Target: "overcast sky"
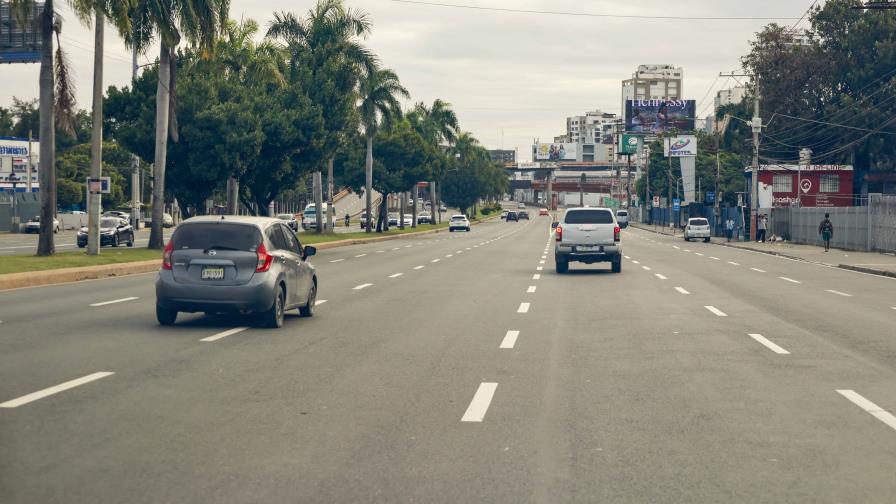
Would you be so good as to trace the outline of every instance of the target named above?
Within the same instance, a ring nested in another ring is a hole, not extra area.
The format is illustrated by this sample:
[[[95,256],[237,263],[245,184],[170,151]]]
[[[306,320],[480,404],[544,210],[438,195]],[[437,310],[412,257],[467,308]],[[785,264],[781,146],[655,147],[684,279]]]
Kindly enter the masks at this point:
[[[706,116],[715,90],[735,85],[732,79],[715,79],[719,72],[736,70],[752,36],[770,20],[664,20],[506,12],[439,7],[382,0],[347,0],[346,4],[370,13],[374,30],[367,42],[385,66],[395,70],[412,95],[410,103],[441,98],[453,104],[463,129],[472,132],[487,148],[519,148],[520,160],[529,160],[533,137],[548,141],[565,132],[565,117],[595,109],[620,113],[622,80],[630,77],[639,64],[674,64],[684,67],[684,97],[698,100],[698,115]],[[574,1],[562,0],[440,0],[449,4],[545,11],[621,15],[703,17],[759,17],[780,19],[780,24],[793,24],[808,9],[811,0],[690,0],[686,2],[611,0]],[[71,57],[77,81],[78,107],[89,109],[93,53],[93,32],[77,23],[65,0],[58,0],[64,19],[62,43]],[[14,97],[37,98],[38,64],[0,65],[0,105],[8,106]],[[265,28],[275,11],[288,10],[302,15],[314,4],[314,0],[231,0],[231,18],[252,18]],[[130,83],[130,55],[111,28],[106,27],[105,86]],[[157,50],[139,57],[141,65],[155,59]]]

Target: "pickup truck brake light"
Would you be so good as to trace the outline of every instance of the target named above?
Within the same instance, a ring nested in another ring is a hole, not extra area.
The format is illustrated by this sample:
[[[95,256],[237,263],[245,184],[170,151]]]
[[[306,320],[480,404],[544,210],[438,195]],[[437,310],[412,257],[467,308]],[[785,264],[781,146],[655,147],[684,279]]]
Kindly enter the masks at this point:
[[[556,241],[562,241],[562,228],[559,224],[555,229],[556,237]]]
[[[615,226],[614,229],[614,241],[618,243],[621,239],[621,231],[619,226]]]

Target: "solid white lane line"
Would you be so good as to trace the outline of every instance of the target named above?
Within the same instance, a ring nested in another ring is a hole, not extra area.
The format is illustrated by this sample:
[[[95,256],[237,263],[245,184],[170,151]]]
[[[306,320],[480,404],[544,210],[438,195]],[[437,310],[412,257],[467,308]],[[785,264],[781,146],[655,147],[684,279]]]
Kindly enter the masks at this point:
[[[852,390],[846,389],[836,391],[858,406],[896,431],[896,417],[869,400]]]
[[[791,353],[760,334],[749,334],[749,336],[755,340],[768,348],[774,352],[778,354],[786,355]]]
[[[323,304],[327,302],[327,300],[323,299],[325,300],[316,300],[315,302],[315,306],[317,306]]]
[[[394,274],[389,276],[389,278],[395,278],[399,277],[403,275],[403,273],[396,273]]]
[[[740,264],[736,262],[730,261],[728,261],[728,265],[729,264],[736,266],[740,266]]]
[[[364,253],[362,254],[360,254],[353,257],[358,258],[364,257],[368,254]]]
[[[344,261],[346,259],[342,258],[344,259],[331,260],[330,262],[332,263],[336,263]]]
[[[15,399],[0,403],[0,408],[15,408],[29,403],[73,388],[114,374],[114,372],[97,372],[86,376],[65,382],[61,384],[37,391]]]
[[[238,327],[204,338],[203,338],[198,341],[207,342],[211,342],[233,335],[248,329],[248,327]]]
[[[93,307],[97,307],[102,306],[113,304],[125,302],[140,299],[137,297],[128,297],[109,301],[90,304],[89,306]]]
[[[666,279],[668,278],[661,274],[655,274],[656,277],[662,280],[668,280]]]
[[[835,290],[829,289],[825,290],[827,292],[841,296],[846,297],[852,297],[852,295],[850,294]]]
[[[506,334],[500,345],[499,349],[513,349],[519,335],[520,331],[514,330],[509,330]]]
[[[690,292],[681,287],[675,287],[675,290],[682,294],[687,295],[691,294],[690,293]]]
[[[520,304],[520,305],[517,312],[520,313],[527,313],[530,307],[530,303],[524,302]]]
[[[527,290],[527,293],[535,293],[537,287],[535,286],[529,286]]]
[[[543,271],[543,266],[540,266],[536,267],[536,270],[539,271]]]
[[[355,290],[361,290],[371,286],[373,286],[373,284],[371,283],[366,283],[357,286],[352,289]]]
[[[757,272],[762,273],[766,273],[766,271],[758,268],[752,267],[750,269]]]
[[[797,284],[801,284],[802,282],[786,277],[780,276],[777,278],[779,278],[786,281]]]
[[[534,274],[533,276],[533,280],[537,280],[540,279],[541,275],[539,274]]]
[[[415,270],[419,270],[424,268],[424,266],[423,265],[419,265],[412,268]]]
[[[441,260],[437,258],[435,259],[434,259],[430,262],[435,263],[436,263],[440,261]]]
[[[650,267],[642,265],[642,268],[647,271],[650,271],[651,269]]]
[[[727,314],[726,314],[720,310],[713,306],[705,306],[705,308],[714,314],[720,317],[727,317]]]
[[[471,402],[461,420],[463,422],[482,422],[485,416],[498,385],[498,383],[482,382],[478,388]]]

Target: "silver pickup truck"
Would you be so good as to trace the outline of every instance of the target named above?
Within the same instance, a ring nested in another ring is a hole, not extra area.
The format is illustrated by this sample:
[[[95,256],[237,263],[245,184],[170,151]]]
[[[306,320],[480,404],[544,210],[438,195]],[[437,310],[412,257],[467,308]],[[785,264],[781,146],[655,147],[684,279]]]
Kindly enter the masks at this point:
[[[555,229],[555,260],[557,274],[567,272],[571,261],[576,261],[588,264],[599,262],[611,262],[613,273],[621,273],[621,231],[613,211],[608,208],[585,208],[567,208]]]

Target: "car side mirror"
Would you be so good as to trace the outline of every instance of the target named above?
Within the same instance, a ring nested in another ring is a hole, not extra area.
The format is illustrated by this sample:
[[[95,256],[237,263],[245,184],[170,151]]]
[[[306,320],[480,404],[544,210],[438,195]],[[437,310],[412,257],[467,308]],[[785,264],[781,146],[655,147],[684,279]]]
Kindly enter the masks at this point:
[[[316,248],[313,246],[309,245],[304,247],[303,251],[303,255],[305,259],[306,259],[312,256],[316,255]]]
[[[558,227],[559,223],[560,222],[552,222],[552,226],[551,224],[552,229],[556,229]]]

